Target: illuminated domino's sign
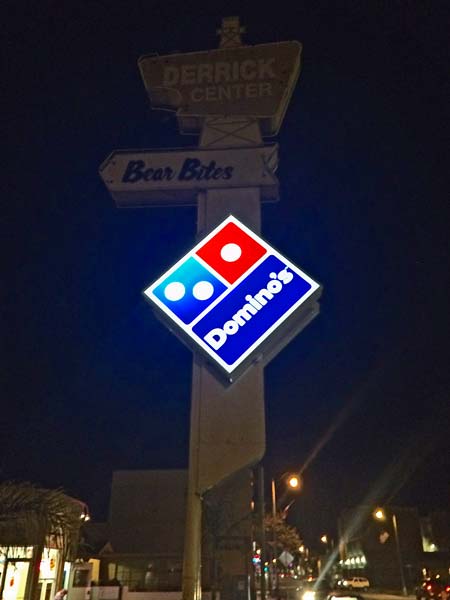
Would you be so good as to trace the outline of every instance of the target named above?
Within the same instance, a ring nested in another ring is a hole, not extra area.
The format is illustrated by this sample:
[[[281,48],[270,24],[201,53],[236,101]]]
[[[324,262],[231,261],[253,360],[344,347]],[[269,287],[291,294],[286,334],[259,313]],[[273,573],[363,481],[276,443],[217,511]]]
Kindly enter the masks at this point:
[[[321,286],[231,215],[155,282],[144,291],[145,296],[155,305],[183,337],[207,354],[230,380],[257,354],[275,331],[295,312],[303,309],[319,297]]]

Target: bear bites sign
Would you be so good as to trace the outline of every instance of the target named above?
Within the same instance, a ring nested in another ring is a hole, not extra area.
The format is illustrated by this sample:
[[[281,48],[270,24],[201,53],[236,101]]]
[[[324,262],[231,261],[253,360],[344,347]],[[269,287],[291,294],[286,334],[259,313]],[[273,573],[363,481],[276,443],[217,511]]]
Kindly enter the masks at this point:
[[[143,293],[156,306],[185,339],[209,356],[212,361],[231,381],[250,364],[265,342],[269,344],[271,335],[295,312],[304,310],[321,295],[321,286],[235,218],[231,215]]]
[[[217,49],[209,51],[161,56],[150,55],[141,57],[138,62],[141,74],[153,108],[164,108],[177,111],[181,130],[193,133],[199,131],[206,116],[218,115],[250,116],[259,119],[263,135],[275,135],[278,131],[300,71],[301,43],[294,41]]]
[[[278,146],[273,144],[264,146],[227,149],[199,148],[151,151],[146,150],[124,151],[118,150],[113,152],[100,167],[100,175],[118,206],[123,207],[171,205],[196,205],[199,192],[209,189],[226,189],[256,187],[260,189],[261,198],[264,202],[278,199],[278,183],[275,173],[278,162]]]

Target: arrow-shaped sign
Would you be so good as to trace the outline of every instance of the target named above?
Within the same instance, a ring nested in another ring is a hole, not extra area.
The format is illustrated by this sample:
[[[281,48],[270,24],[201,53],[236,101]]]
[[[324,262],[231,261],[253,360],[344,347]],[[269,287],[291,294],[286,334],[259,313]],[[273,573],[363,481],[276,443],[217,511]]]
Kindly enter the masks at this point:
[[[261,189],[262,200],[273,201],[278,199],[278,180],[274,174],[278,163],[278,145],[263,146],[226,149],[202,149],[196,148],[154,152],[150,150],[134,151],[114,151],[100,167],[100,174],[105,184],[118,205],[127,207],[153,205],[195,205],[198,193],[205,189],[257,187]]]

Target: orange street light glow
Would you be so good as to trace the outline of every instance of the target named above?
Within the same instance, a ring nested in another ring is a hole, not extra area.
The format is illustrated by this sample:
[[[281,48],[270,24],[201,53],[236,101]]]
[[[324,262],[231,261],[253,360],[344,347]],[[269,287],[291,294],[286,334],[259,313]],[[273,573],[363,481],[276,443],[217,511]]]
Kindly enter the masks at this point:
[[[299,487],[300,485],[300,481],[298,477],[296,476],[291,476],[288,480],[288,484],[291,488],[295,489]]]

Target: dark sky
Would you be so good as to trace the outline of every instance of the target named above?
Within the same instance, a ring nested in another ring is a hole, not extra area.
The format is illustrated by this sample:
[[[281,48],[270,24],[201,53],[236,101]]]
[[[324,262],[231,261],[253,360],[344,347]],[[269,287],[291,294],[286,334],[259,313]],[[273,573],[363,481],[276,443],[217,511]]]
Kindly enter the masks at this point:
[[[266,470],[268,478],[306,464],[304,490],[290,511],[290,519],[313,541],[321,531],[333,529],[339,509],[368,498],[418,506],[422,512],[450,506],[448,179],[448,111],[448,8],[445,2],[300,2],[262,6],[258,3],[196,3],[139,1],[129,2],[44,2],[32,4],[10,3],[3,27],[6,31],[6,71],[2,87],[6,97],[4,147],[8,160],[2,163],[5,268],[3,285],[2,388],[0,478],[29,480],[47,486],[60,486],[89,503],[96,518],[105,517],[112,470],[131,468],[179,468],[187,465],[191,353],[155,319],[140,292],[194,245],[196,208],[117,209],[98,176],[98,166],[114,148],[167,148],[198,143],[196,137],[180,137],[173,115],[151,111],[137,67],[137,57],[152,52],[183,52],[216,48],[221,17],[240,14],[247,44],[297,40],[304,44],[302,72],[279,134],[281,201],[263,208],[263,237],[324,284],[320,316],[266,368],[267,441]]]

